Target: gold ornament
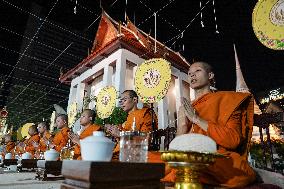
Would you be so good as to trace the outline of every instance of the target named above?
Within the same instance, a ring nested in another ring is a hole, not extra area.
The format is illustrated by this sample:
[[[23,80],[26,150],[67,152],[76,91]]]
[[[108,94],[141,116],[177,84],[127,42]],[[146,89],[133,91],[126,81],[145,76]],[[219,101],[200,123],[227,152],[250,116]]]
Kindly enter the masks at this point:
[[[108,118],[112,113],[115,107],[117,97],[117,93],[115,88],[112,86],[107,86],[103,88],[102,88],[97,96],[96,108],[98,117],[102,119]]]
[[[162,99],[163,99],[167,92],[170,85],[171,77],[171,70],[170,63],[165,60],[166,59],[159,58],[155,58],[146,61],[139,66],[135,74],[135,81],[134,79],[135,87],[136,91],[138,95],[143,103],[153,103],[158,102]]]
[[[253,12],[252,21],[253,29],[256,36],[261,43],[267,47],[274,50],[284,50],[284,0],[260,0],[256,5]]]
[[[200,182],[199,178],[200,172],[208,167],[209,165],[214,163],[217,158],[222,158],[226,157],[222,155],[217,153],[205,153],[190,151],[186,152],[182,151],[162,151],[161,154],[161,159],[166,162],[168,162],[169,166],[177,170],[176,176],[175,187],[177,189],[201,189],[203,188],[201,183]]]

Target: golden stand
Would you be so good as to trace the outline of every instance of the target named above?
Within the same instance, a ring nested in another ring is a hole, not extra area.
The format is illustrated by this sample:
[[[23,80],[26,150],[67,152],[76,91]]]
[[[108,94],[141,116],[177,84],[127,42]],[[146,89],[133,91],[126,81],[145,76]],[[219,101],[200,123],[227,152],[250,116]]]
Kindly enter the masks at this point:
[[[162,160],[168,162],[169,166],[177,170],[176,175],[175,189],[202,189],[203,187],[199,180],[200,172],[210,165],[210,164],[214,163],[216,158],[224,157],[224,156],[220,154],[206,153],[193,152],[173,151],[163,151],[161,157]]]

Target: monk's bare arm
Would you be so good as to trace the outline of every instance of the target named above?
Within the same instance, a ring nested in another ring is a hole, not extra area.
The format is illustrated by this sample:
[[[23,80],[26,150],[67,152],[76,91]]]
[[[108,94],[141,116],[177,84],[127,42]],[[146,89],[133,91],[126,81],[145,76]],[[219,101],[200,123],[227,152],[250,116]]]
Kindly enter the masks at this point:
[[[177,133],[175,134],[180,135],[185,134],[189,132],[189,121],[186,116],[184,110],[183,106],[182,105],[179,109],[178,114],[178,118]]]

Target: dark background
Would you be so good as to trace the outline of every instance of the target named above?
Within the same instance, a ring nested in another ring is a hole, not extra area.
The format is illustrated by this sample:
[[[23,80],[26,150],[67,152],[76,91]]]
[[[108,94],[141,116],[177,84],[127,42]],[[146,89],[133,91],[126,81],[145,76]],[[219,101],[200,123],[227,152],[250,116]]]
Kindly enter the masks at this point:
[[[191,63],[196,60],[208,61],[215,69],[217,83],[216,87],[220,90],[235,90],[236,78],[233,44],[235,44],[245,81],[253,94],[257,97],[262,92],[281,87],[284,82],[284,52],[269,49],[261,44],[254,34],[252,27],[252,13],[257,0],[215,0],[216,15],[219,34],[216,33],[212,2],[211,0],[202,11],[205,28],[201,27],[199,14],[193,22],[192,20],[200,10],[199,1],[173,0],[128,0],[126,5],[126,0],[77,0],[77,6],[75,0],[0,0],[0,81],[2,86],[0,90],[0,108],[7,105],[9,113],[10,122],[16,126],[28,121],[34,122],[49,117],[53,109],[52,105],[56,103],[66,108],[69,92],[69,86],[58,82],[60,69],[65,72],[73,67],[87,56],[88,48],[91,48],[100,18],[101,6],[113,19],[125,22],[124,17],[126,11],[128,16],[141,30],[154,36],[154,18],[153,13],[157,11],[157,39],[176,51],[178,51]],[[190,26],[183,32],[183,37],[167,42],[175,36],[180,34],[191,21]],[[71,46],[61,55],[59,54],[69,45]],[[78,10],[74,15],[74,6]],[[203,6],[207,1],[201,0]],[[25,56],[21,57],[25,49]],[[38,34],[34,35],[39,27]],[[43,22],[46,17],[48,22]],[[30,40],[35,36],[34,41]],[[29,48],[25,48],[30,44]]]

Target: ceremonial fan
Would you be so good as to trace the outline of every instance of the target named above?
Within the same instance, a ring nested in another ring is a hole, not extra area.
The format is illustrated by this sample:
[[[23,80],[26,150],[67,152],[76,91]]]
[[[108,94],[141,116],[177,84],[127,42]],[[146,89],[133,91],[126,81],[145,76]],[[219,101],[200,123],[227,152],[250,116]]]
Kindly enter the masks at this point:
[[[253,12],[252,23],[254,32],[259,41],[264,45],[269,48],[275,50],[284,50],[284,0],[259,0],[255,7]]]
[[[116,104],[117,94],[116,89],[112,86],[105,86],[107,87],[102,88],[97,96],[96,106],[97,116],[103,120],[109,117],[112,113],[114,109]]]
[[[154,103],[158,102],[163,99],[165,95],[166,95],[170,85],[171,75],[171,70],[170,63],[165,60],[166,59],[159,58],[155,58],[146,61],[141,64],[137,69],[134,80],[135,85],[135,89],[139,97],[142,102],[147,104],[151,104],[152,128],[153,132],[154,131],[156,130],[155,126],[154,111]]]

